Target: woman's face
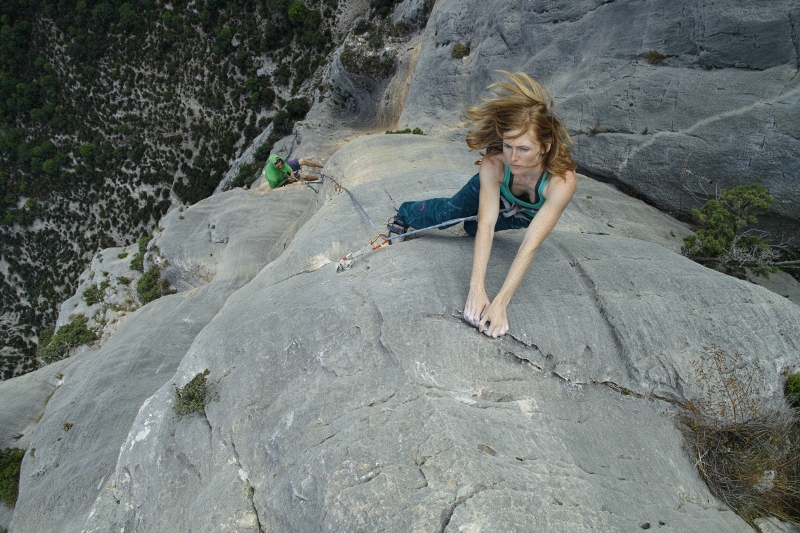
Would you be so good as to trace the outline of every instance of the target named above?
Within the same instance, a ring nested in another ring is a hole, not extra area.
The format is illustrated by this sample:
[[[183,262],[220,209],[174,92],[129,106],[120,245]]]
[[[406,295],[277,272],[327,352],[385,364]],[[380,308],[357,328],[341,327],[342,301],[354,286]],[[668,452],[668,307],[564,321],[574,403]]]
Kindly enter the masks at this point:
[[[531,129],[520,136],[521,130],[510,131],[503,138],[503,153],[508,164],[511,170],[512,174],[523,174],[529,171],[540,171],[542,162],[545,154],[548,147],[540,143],[534,131]]]

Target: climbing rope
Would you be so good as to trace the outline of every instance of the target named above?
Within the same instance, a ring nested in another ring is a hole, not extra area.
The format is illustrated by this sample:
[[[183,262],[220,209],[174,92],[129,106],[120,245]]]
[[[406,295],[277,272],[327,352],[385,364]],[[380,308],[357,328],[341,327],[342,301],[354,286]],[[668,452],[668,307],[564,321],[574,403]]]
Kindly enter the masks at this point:
[[[367,213],[352,193],[338,182],[333,176],[322,174],[322,178],[329,178],[334,184],[334,188],[336,192],[344,190],[363,213],[372,227],[378,234],[368,245],[343,257],[337,264],[337,272],[341,272],[351,267],[357,258],[371,252],[391,244],[394,240],[402,238],[404,239],[434,229],[441,228],[457,224],[462,222],[475,221],[479,218],[477,215],[453,219],[423,228],[392,236],[380,232]],[[513,214],[513,208],[507,208],[500,210],[500,214],[504,214],[504,216],[509,216]]]
[[[449,220],[441,223],[401,234],[391,236],[381,233],[365,247],[342,258],[337,265],[337,272],[341,272],[351,267],[355,261],[356,258],[391,244],[396,239],[410,237],[430,230],[444,227],[468,221],[473,221],[478,219],[477,215]],[[384,239],[380,243],[376,244],[380,238]]]
[[[285,158],[286,160],[290,159],[292,154],[295,147],[296,142],[298,134],[295,131],[294,137],[291,144],[289,149]]]
[[[323,174],[323,179],[326,177],[330,179],[334,183],[334,187],[336,192],[343,190],[347,193],[356,205],[361,211],[364,215],[374,230],[379,233],[378,229],[362,206],[351,192],[347,188],[343,186],[332,176],[326,176]]]

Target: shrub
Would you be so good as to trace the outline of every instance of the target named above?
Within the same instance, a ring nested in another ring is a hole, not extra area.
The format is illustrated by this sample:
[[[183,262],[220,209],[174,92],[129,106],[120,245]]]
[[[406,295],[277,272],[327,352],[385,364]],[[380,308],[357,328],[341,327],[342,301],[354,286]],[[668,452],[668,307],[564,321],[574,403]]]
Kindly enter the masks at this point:
[[[93,159],[95,154],[95,147],[92,143],[87,143],[80,146],[79,151],[82,158],[89,159]]]
[[[40,338],[36,354],[39,359],[46,362],[50,362],[67,357],[70,349],[80,345],[94,341],[97,337],[92,331],[87,328],[88,317],[80,317],[61,327],[54,334],[47,338],[48,328]]]
[[[374,9],[380,17],[380,18],[384,18],[390,15],[396,4],[402,0],[370,0],[370,7]]]
[[[796,373],[788,376],[787,380],[786,389],[786,394],[791,403],[796,407],[800,405],[800,373]]]
[[[304,29],[309,30],[318,27],[321,21],[321,13],[316,10],[312,10],[307,7],[301,2],[295,1],[289,6],[287,14],[290,22],[292,26],[298,29]]]
[[[412,130],[411,128],[406,128],[402,130],[397,130],[393,131],[389,130],[386,130],[385,134],[408,134],[421,135],[425,135],[423,131],[420,128],[416,127]]]
[[[668,56],[662,54],[655,50],[650,50],[647,55],[647,63],[651,65],[656,65],[662,62]]]
[[[304,119],[310,108],[310,104],[307,98],[302,97],[300,98],[294,98],[288,101],[286,105],[286,109],[291,118],[298,120]]]
[[[92,285],[83,291],[83,298],[87,305],[90,306],[102,300],[102,295],[99,289],[94,285]]]
[[[138,271],[143,272],[144,264],[143,265],[144,258],[149,242],[153,239],[153,235],[145,235],[139,239],[138,244],[138,252],[134,256],[131,261],[130,268]]]
[[[25,451],[17,448],[6,448],[0,451],[0,499],[8,506],[13,508],[17,501],[19,489],[19,481],[21,466]]]
[[[356,35],[362,35],[373,30],[374,26],[367,18],[363,18],[358,21],[354,27],[353,32]]]
[[[157,265],[153,265],[137,280],[136,290],[144,305],[165,295],[175,293],[170,289],[168,280],[160,280],[161,270]]]
[[[700,227],[695,234],[684,238],[684,254],[698,261],[716,263],[729,274],[741,274],[743,270],[742,265],[753,266],[756,274],[765,275],[778,270],[770,264],[776,259],[778,254],[771,249],[768,240],[757,234],[744,230],[748,224],[757,222],[756,214],[768,212],[773,200],[766,188],[756,183],[738,186],[721,192],[719,198],[709,200],[699,209],[693,209],[691,215]]]
[[[353,74],[364,76],[371,76],[379,78],[387,78],[394,72],[396,65],[395,57],[391,53],[385,52],[378,53],[365,51],[349,45],[347,45],[341,53],[339,57],[340,61],[347,71]]]
[[[239,170],[235,179],[231,181],[229,188],[244,187],[249,188],[258,178],[260,174],[259,173],[260,168],[258,162],[254,162],[248,164],[242,165]]]
[[[746,365],[739,354],[732,355],[713,344],[699,361],[694,361],[695,374],[704,392],[701,398],[684,403],[678,416],[678,424],[684,436],[686,449],[712,493],[732,508],[749,523],[762,516],[773,516],[794,522],[800,517],[800,425],[793,410],[788,409],[773,411],[765,410],[760,399],[763,389],[763,374],[757,364]]]
[[[462,43],[458,43],[454,44],[451,53],[451,57],[458,59],[461,59],[469,55],[470,51],[470,43],[468,42],[464,44]]]
[[[254,153],[254,158],[257,162],[261,162],[265,163],[268,159],[271,153],[273,145],[269,143],[264,143],[256,149]]]
[[[201,413],[205,416],[205,406],[212,400],[217,399],[217,394],[212,385],[208,383],[207,377],[210,373],[209,368],[198,374],[182,388],[175,387],[176,397],[176,401],[174,406],[174,410],[177,415],[181,417],[195,413]]]

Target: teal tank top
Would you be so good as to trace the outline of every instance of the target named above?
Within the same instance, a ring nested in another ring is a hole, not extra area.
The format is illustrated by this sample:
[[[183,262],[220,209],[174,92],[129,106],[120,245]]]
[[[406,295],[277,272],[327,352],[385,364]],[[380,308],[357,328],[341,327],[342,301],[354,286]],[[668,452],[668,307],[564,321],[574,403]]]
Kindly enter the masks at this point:
[[[500,191],[504,198],[513,204],[517,204],[524,208],[523,212],[531,218],[535,216],[538,211],[543,205],[546,199],[542,193],[549,179],[548,171],[544,171],[537,182],[535,189],[536,197],[533,199],[534,203],[526,202],[514,196],[509,188],[513,182],[513,178],[510,172],[510,167],[506,164],[504,179],[500,186]]]

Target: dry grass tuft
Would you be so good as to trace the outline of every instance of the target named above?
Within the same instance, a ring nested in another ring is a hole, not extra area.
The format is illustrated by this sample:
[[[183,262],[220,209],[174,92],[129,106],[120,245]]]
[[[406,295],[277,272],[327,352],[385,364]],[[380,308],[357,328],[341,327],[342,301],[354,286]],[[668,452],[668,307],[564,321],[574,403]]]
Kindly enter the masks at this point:
[[[755,518],[773,516],[794,523],[800,523],[800,427],[795,410],[788,406],[778,411],[766,411],[760,395],[763,388],[763,372],[757,363],[745,364],[739,354],[732,355],[713,344],[699,361],[693,362],[697,378],[704,390],[704,397],[684,403],[677,420],[684,435],[687,451],[713,494],[728,505],[752,525]]]

